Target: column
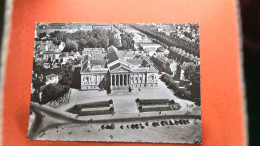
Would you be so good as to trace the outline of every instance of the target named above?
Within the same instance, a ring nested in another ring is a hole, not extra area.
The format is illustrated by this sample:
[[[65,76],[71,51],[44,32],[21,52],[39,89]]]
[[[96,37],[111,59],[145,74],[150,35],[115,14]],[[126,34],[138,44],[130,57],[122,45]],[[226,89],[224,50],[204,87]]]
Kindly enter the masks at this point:
[[[137,83],[139,83],[139,74],[137,74]]]
[[[117,85],[116,79],[117,75],[115,73],[114,77],[115,75],[115,83],[114,83],[116,87]]]
[[[131,74],[129,74],[129,84],[131,84]]]
[[[98,84],[98,73],[96,76],[96,84]]]
[[[122,84],[124,87],[124,73],[122,76]]]
[[[111,85],[109,86],[112,86],[112,75],[110,75]]]
[[[130,84],[128,82],[128,74],[126,74],[126,85]]]
[[[121,74],[119,74],[119,86],[121,86],[120,81]]]

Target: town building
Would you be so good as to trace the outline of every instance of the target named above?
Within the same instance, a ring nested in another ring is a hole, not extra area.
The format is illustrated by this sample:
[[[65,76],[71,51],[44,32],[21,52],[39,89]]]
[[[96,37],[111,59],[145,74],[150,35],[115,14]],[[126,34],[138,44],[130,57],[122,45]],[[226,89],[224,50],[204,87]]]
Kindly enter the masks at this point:
[[[58,83],[58,79],[59,81],[58,76],[59,75],[54,74],[50,74],[45,76],[44,76],[43,80],[47,86],[47,84],[54,84]]]
[[[104,87],[101,85],[110,86],[111,90],[116,90],[120,88],[127,89],[130,87],[132,88],[149,87],[157,87],[159,78],[158,77],[158,71],[152,65],[148,66],[142,66],[143,62],[145,61],[142,57],[135,59],[128,58],[127,54],[125,59],[125,54],[119,52],[117,48],[111,45],[107,50],[106,59],[98,60],[94,60],[89,57],[85,57],[80,71],[81,77],[81,90],[99,89]]]

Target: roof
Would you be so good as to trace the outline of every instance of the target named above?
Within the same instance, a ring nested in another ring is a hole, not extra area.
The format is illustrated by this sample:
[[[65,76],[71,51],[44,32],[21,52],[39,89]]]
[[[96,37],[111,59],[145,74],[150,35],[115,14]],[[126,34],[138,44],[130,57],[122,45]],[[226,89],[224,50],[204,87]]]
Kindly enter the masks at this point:
[[[123,59],[123,56],[119,53],[117,48],[113,46],[111,46],[106,50],[108,50],[107,59],[108,59],[108,63],[110,63],[119,59]]]
[[[100,54],[93,54],[90,56],[94,59],[104,59],[106,55],[107,54],[102,53]]]
[[[88,61],[85,61],[82,66],[81,71],[84,71],[88,66]]]
[[[106,65],[107,61],[106,59],[101,59],[103,60],[90,60],[90,64],[93,65]]]
[[[158,71],[157,68],[156,70],[154,66],[150,66],[149,70],[146,72],[158,72]]]
[[[135,53],[135,51],[127,51],[124,55],[124,57],[133,58],[136,56]]]
[[[49,77],[55,77],[59,75],[57,75],[52,73],[48,75],[45,76],[47,77],[51,78]]]
[[[188,66],[192,66],[194,68],[197,66],[192,62],[183,62],[182,66],[181,67],[182,69],[186,69]]]
[[[105,49],[103,48],[84,48],[83,51],[103,51]]]
[[[56,75],[60,74],[64,71],[66,70],[66,69],[62,67],[57,67],[59,68],[56,68],[46,71],[42,73],[44,77],[45,76],[52,74],[56,74]]]
[[[67,52],[63,52],[58,56],[61,57],[67,57],[69,53]]]
[[[69,56],[74,56],[75,52],[71,51],[69,54]]]
[[[126,59],[127,62],[134,65],[138,65],[143,64],[143,59]]]

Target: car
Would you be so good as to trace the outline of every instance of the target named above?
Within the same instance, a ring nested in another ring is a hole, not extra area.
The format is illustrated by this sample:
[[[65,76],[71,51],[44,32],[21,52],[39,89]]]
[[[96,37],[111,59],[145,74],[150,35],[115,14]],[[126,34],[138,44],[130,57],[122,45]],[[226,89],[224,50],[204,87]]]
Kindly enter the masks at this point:
[[[183,121],[181,120],[178,121],[180,122],[178,123],[183,124]]]
[[[149,126],[149,122],[145,122],[145,125],[148,126]]]
[[[101,128],[102,130],[105,129],[105,125],[102,125]]]
[[[113,124],[111,124],[110,127],[110,129],[115,129],[115,125]]]
[[[124,129],[124,125],[121,125],[120,128],[123,129]]]
[[[180,123],[176,120],[174,121],[175,125],[178,125]]]
[[[142,129],[144,129],[146,127],[142,125],[141,128]]]
[[[185,121],[189,124],[190,123],[189,120],[187,120]]]
[[[135,128],[138,129],[139,129],[139,124],[135,124]]]
[[[141,123],[138,125],[143,126],[144,126],[144,123]]]
[[[160,126],[159,122],[156,122],[157,126]]]
[[[126,129],[130,129],[130,126],[129,125],[125,126],[128,128]]]
[[[164,121],[165,124],[168,125],[169,125],[168,121]]]
[[[135,124],[131,124],[131,129],[135,129]]]
[[[174,121],[173,120],[169,120],[169,124],[172,125],[174,125]]]
[[[110,125],[106,125],[105,129],[106,127],[106,129],[110,129]]]
[[[155,122],[154,122],[151,124],[155,127],[157,127],[157,123]]]
[[[165,122],[163,121],[162,121],[159,123],[163,126],[165,126]]]

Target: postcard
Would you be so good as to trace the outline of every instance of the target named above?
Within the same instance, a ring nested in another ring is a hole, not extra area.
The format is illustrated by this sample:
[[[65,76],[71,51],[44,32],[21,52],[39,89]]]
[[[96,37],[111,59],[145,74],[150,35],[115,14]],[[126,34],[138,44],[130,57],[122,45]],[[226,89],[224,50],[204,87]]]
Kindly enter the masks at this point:
[[[31,90],[31,100],[28,139],[33,140],[64,141],[88,141],[111,142],[138,142],[161,143],[202,143],[201,97],[200,92],[200,41],[199,24],[187,23],[180,24],[168,23],[35,23],[35,33]]]

